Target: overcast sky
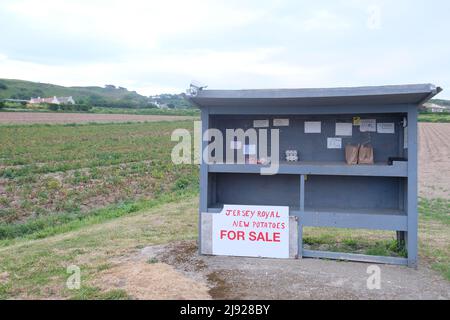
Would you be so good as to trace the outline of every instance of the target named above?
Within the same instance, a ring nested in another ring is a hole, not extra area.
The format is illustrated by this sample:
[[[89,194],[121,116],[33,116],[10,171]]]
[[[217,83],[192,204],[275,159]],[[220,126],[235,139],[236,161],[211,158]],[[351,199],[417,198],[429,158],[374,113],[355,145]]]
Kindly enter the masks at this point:
[[[339,86],[421,83],[432,83],[450,89],[450,1],[393,0],[273,1],[213,1],[85,0],[0,0],[0,78],[14,78],[65,85],[120,85],[145,95],[184,92],[192,79],[216,89],[328,87]],[[438,97],[450,98],[449,90],[442,93]]]

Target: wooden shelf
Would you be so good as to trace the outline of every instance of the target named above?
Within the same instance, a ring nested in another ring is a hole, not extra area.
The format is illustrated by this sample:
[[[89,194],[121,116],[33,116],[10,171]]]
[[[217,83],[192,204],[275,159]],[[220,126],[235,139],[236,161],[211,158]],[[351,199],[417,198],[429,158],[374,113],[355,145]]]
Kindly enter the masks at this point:
[[[304,226],[321,227],[355,228],[371,229],[376,230],[384,230],[407,231],[407,215],[405,211],[393,209],[351,209],[329,208],[305,208],[305,212],[293,212],[292,214],[299,216]]]
[[[407,171],[408,163],[404,161],[395,161],[392,166],[385,163],[376,163],[373,165],[348,165],[344,162],[280,162],[279,167],[278,174],[305,174],[328,175],[353,176],[373,176],[396,177],[407,177]],[[214,173],[261,173],[261,169],[268,166],[249,164],[213,164],[208,166],[208,171]]]

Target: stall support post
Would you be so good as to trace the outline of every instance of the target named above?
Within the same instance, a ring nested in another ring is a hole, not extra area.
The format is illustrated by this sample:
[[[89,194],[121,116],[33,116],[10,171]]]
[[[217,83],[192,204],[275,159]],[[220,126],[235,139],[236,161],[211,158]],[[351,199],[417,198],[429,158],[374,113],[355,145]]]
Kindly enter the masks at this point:
[[[203,151],[207,149],[208,141],[203,140],[204,135],[207,131],[209,127],[209,112],[208,108],[203,108],[201,111],[201,137],[200,164],[201,162],[200,171],[200,190],[208,190],[208,164],[204,162],[203,155]],[[208,208],[208,192],[204,191],[200,193],[199,207],[198,232],[198,251],[200,255],[202,251],[202,238],[201,234],[202,224],[202,212],[207,212]]]
[[[417,175],[417,106],[411,106],[408,110],[407,132],[408,162],[408,172],[407,195],[407,213],[408,217],[407,222],[407,237],[406,237],[408,257],[408,266],[410,267],[417,268],[417,232],[418,222],[417,199],[417,182],[418,184]]]
[[[299,204],[300,206],[299,211],[300,209],[300,214],[297,218],[298,226],[298,253],[297,255],[299,259],[303,257],[303,228],[302,217],[304,213],[304,209],[305,195],[304,191],[305,187],[305,175],[301,174],[303,175],[300,175],[300,199]]]

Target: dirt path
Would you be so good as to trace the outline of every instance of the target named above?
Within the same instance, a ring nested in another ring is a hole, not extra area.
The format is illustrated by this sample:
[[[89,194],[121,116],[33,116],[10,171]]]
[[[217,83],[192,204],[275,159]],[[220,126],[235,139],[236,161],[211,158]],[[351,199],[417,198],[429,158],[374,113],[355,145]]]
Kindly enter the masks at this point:
[[[161,121],[167,121],[190,120],[196,118],[189,116],[153,115],[142,115],[120,114],[100,114],[78,113],[49,113],[27,112],[0,112],[0,124],[30,124],[35,123],[56,124],[73,123],[106,122],[129,122],[127,121],[137,122],[152,121],[150,122]]]
[[[378,265],[381,271],[381,288],[372,290],[367,289],[367,280],[369,276],[366,269],[370,264],[332,261],[313,259],[287,260],[210,256],[198,256],[195,242],[179,242],[164,246],[147,247],[139,254],[147,259],[152,258],[170,265],[198,283],[204,283],[210,288],[209,293],[213,299],[389,299],[450,299],[450,283],[445,281],[439,276],[424,266],[416,270],[400,266]]]
[[[450,198],[450,123],[419,123],[419,192],[420,196],[428,198]]]

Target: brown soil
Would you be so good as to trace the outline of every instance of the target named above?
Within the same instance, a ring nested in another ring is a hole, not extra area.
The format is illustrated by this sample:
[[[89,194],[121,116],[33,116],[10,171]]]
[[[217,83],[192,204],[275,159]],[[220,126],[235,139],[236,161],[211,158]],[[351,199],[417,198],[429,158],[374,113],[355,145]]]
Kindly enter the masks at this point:
[[[419,195],[426,198],[443,198],[450,199],[450,123],[419,123]]]
[[[124,290],[132,299],[143,299],[147,300],[160,299],[176,299],[180,300],[193,299],[211,299],[206,286],[187,277],[168,264],[149,261],[129,261],[120,264],[100,274],[96,279],[95,284],[99,287],[105,290],[118,289]]]
[[[0,112],[0,124],[27,124],[38,123],[53,124],[76,123],[103,122],[103,123],[114,122],[142,122],[149,121],[153,122],[160,121],[167,121],[190,120],[194,119],[196,117],[186,116],[156,115],[106,114],[72,113],[49,113],[27,112]]]

